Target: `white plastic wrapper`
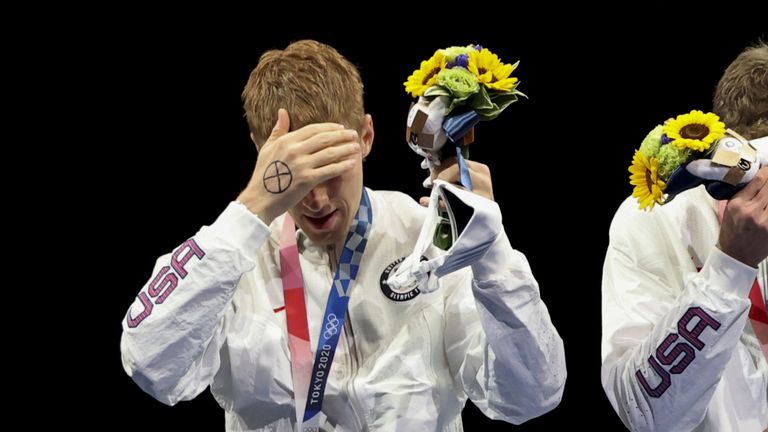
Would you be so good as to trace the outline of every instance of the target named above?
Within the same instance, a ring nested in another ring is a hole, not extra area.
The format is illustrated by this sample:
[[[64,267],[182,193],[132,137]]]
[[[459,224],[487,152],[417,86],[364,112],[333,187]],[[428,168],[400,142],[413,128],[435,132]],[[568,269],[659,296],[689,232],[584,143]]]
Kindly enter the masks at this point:
[[[760,138],[750,141],[751,146],[757,150],[755,158],[748,157],[749,152],[744,148],[746,145],[734,137],[727,136],[718,142],[719,151],[721,146],[732,152],[741,154],[748,163],[748,168],[744,170],[744,175],[738,183],[740,185],[745,184],[753,179],[760,167],[768,166],[768,136]],[[719,164],[708,158],[709,159],[701,159],[690,162],[686,167],[687,171],[696,176],[708,180],[714,180],[723,181],[731,168],[725,165]]]

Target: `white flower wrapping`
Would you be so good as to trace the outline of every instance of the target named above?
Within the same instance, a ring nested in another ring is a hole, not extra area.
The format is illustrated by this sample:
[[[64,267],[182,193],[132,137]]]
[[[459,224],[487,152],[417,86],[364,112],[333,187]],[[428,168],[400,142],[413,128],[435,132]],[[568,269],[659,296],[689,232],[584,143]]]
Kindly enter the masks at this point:
[[[768,165],[768,136],[748,141],[729,129],[724,137],[713,143],[711,152],[702,158],[693,160],[672,173],[666,184],[664,204],[671,202],[677,194],[700,185],[704,184],[708,193],[717,200],[728,200],[754,178],[760,168]]]
[[[744,174],[738,183],[739,186],[747,183],[753,179],[760,167],[768,166],[768,136],[756,139],[749,142],[756,151],[755,157],[751,156],[746,144],[732,136],[727,135],[718,141],[716,150],[712,152],[712,156],[716,156],[718,152],[724,151],[739,155],[743,159],[749,162],[747,169],[743,170]],[[731,167],[727,165],[716,163],[712,158],[694,160],[685,167],[687,171],[696,176],[706,180],[725,181]]]
[[[432,170],[435,166],[439,166],[441,150],[447,141],[447,137],[443,125],[446,109],[449,103],[449,98],[445,96],[439,96],[430,101],[420,96],[418,102],[411,107],[407,117],[407,125],[409,132],[407,139],[409,147],[415,152],[425,158],[421,164],[421,168]],[[432,181],[429,175],[423,182],[424,187],[428,188],[432,186]]]

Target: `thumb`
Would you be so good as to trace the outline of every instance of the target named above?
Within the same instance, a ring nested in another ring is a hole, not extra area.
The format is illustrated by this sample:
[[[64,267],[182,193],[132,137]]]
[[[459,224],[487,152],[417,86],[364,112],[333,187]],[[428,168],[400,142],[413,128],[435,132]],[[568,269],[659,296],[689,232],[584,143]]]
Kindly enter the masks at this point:
[[[277,120],[273,128],[270,136],[270,140],[276,139],[283,135],[287,134],[290,130],[290,120],[288,114],[286,110],[281,107],[278,112]]]

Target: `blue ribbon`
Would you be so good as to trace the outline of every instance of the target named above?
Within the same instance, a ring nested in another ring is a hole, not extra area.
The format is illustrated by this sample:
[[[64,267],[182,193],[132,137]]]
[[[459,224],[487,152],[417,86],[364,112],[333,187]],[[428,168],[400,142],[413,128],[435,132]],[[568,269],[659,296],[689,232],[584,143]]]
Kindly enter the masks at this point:
[[[372,211],[369,198],[363,187],[360,204],[349,231],[337,266],[320,330],[315,359],[312,372],[303,422],[307,422],[321,412],[325,389],[338,342],[344,323],[350,297],[350,291],[357,274],[371,228],[372,216]]]
[[[465,160],[463,156],[461,146],[457,143],[455,147],[456,151],[459,168],[461,184],[468,190],[472,191],[473,187],[471,177]]]
[[[479,115],[474,111],[469,111],[464,113],[450,117],[444,121],[443,126],[447,136],[456,146],[456,153],[459,167],[461,184],[468,190],[473,190],[471,178],[466,162],[461,152],[461,143],[464,137],[469,131],[473,127],[480,121]]]

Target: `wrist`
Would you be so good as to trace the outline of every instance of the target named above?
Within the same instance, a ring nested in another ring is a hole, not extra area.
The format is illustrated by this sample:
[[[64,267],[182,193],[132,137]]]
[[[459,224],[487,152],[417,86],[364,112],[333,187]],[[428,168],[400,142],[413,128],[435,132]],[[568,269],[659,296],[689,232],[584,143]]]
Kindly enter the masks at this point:
[[[718,242],[716,245],[717,249],[731,258],[740,262],[746,265],[756,269],[758,267],[760,260],[754,261],[756,260],[752,259],[744,254],[741,254],[731,248],[723,246],[721,242]]]
[[[268,210],[267,206],[264,205],[264,200],[258,197],[255,197],[245,191],[244,191],[238,196],[237,201],[244,205],[249,211],[255,215],[266,225],[270,225],[277,216]]]
[[[746,298],[751,288],[757,274],[757,269],[750,266],[740,261],[725,253],[719,247],[712,250],[699,274],[707,280],[714,286],[743,298]]]

